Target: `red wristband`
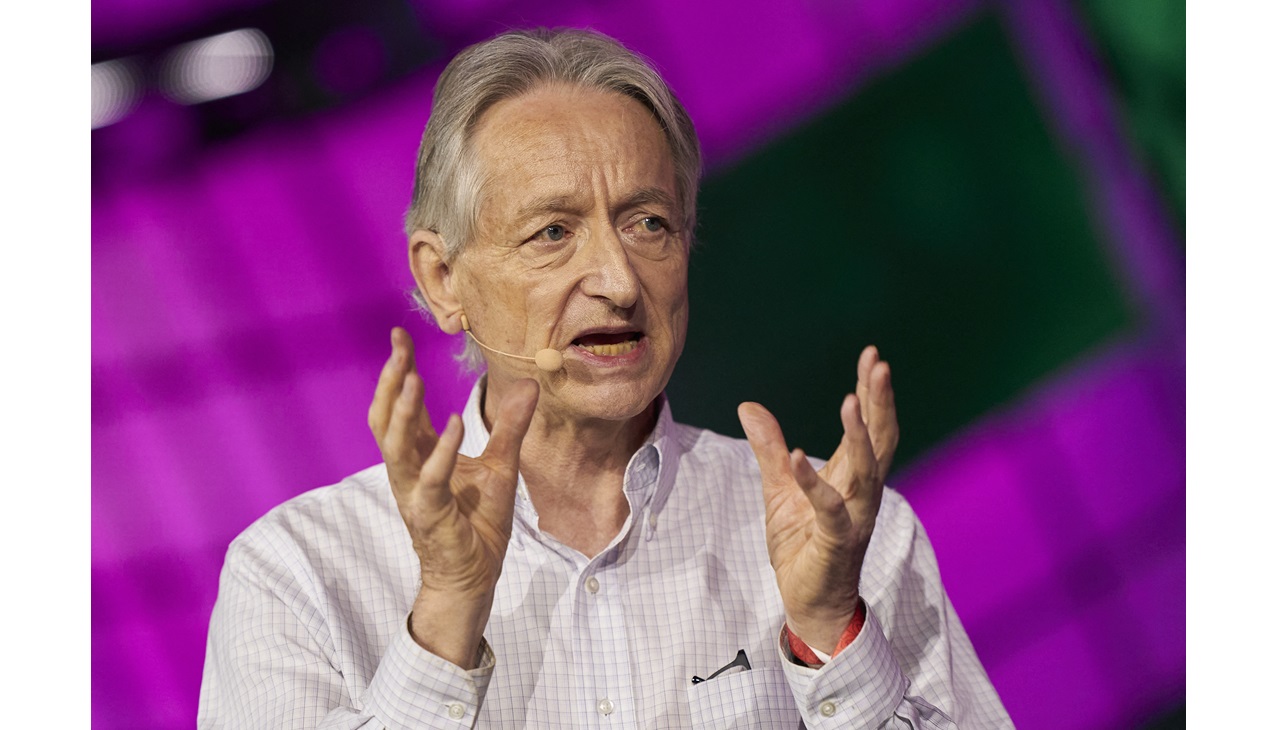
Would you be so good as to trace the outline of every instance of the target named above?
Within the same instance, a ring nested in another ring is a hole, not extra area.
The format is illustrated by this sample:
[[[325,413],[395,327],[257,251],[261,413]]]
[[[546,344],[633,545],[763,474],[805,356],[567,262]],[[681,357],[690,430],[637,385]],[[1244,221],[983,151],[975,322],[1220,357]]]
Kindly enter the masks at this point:
[[[784,624],[784,631],[788,644],[793,656],[798,660],[809,665],[823,665],[824,663],[805,642],[798,637]],[[858,605],[848,625],[843,632],[835,648],[831,653],[832,658],[854,641],[859,633],[865,621],[865,611],[860,599]]]

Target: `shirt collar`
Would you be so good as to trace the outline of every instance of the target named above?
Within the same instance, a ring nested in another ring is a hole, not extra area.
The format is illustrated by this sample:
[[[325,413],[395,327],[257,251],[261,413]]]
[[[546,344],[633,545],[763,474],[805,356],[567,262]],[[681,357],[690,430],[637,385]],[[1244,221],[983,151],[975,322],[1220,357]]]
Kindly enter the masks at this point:
[[[665,394],[659,394],[658,399],[658,414],[654,428],[628,463],[624,477],[624,490],[634,508],[642,509],[652,501],[661,505],[674,480],[674,469],[678,448],[676,443],[674,423]],[[463,441],[459,450],[461,454],[477,458],[486,448],[490,436],[481,414],[481,408],[487,376],[482,375],[473,386],[461,416],[465,430]],[[532,507],[523,476],[519,475],[517,486],[518,501]]]

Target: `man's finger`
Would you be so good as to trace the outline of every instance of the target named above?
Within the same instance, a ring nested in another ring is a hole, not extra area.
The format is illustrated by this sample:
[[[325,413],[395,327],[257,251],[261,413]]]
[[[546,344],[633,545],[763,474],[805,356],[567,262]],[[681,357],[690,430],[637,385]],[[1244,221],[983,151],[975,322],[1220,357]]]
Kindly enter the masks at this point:
[[[813,507],[817,523],[826,533],[835,537],[842,537],[849,531],[851,524],[847,508],[841,494],[818,475],[802,450],[797,448],[789,454],[789,469],[794,479]]]
[[[879,360],[878,348],[871,344],[862,351],[857,364],[857,374],[856,393],[862,405],[862,416],[864,423],[869,423],[871,416],[870,412],[872,373],[874,367]]]
[[[394,404],[384,437],[379,445],[388,470],[388,476],[394,488],[409,489],[416,481],[423,462],[429,455],[435,445],[435,436],[431,437],[426,450],[422,450],[421,434],[418,430],[419,414],[422,410],[423,384],[417,373],[407,373],[405,377],[403,386]]]
[[[404,329],[397,327],[392,330],[391,336],[392,352],[380,374],[368,415],[369,427],[380,444],[387,430],[395,403],[403,388],[405,378],[407,374],[416,372],[413,343],[412,339]],[[423,415],[420,420],[420,424],[425,425],[425,431],[434,438],[435,433],[423,408]]]
[[[453,497],[450,482],[458,457],[458,452],[464,433],[463,425],[458,415],[454,414],[449,418],[445,431],[441,434],[431,454],[424,463],[417,476],[416,486],[420,503],[430,514],[437,515],[448,506]]]
[[[518,470],[520,450],[535,411],[539,395],[539,387],[536,381],[529,379],[521,379],[513,384],[499,406],[492,433],[482,458],[492,466],[502,466],[513,474]]]
[[[392,331],[393,343],[399,344],[404,353],[406,369],[405,377],[411,374],[421,377],[417,370],[416,363],[415,346],[412,338],[407,331],[396,326]],[[434,444],[437,434],[432,424],[421,395],[416,400],[418,414],[417,425],[421,433],[426,434],[429,443]],[[423,392],[425,394],[425,381],[423,381]]]
[[[831,484],[847,499],[853,497],[855,486],[873,481],[877,473],[877,463],[867,427],[861,416],[863,411],[860,398],[854,396],[848,399],[841,411],[841,419],[844,431],[840,449],[845,451],[846,460],[839,476],[832,476]]]
[[[831,484],[842,484],[847,483],[854,479],[853,464],[854,451],[852,447],[846,423],[856,410],[860,408],[859,399],[855,394],[850,393],[845,396],[840,409],[839,416],[843,432],[841,440],[832,455],[827,461],[820,473],[821,477]]]
[[[757,403],[745,402],[738,407],[739,418],[749,443],[761,468],[764,483],[767,488],[777,487],[789,481],[790,473],[786,443],[777,420],[765,407]]]
[[[399,394],[403,383],[404,367],[404,351],[397,345],[395,331],[393,329],[391,352],[380,373],[368,414],[368,425],[378,443],[382,443],[395,401]]]
[[[896,412],[896,407],[889,364],[882,361],[876,363],[871,374],[871,388],[870,419],[867,423],[874,452],[879,465],[879,474],[882,478],[886,476],[899,440],[899,429]]]

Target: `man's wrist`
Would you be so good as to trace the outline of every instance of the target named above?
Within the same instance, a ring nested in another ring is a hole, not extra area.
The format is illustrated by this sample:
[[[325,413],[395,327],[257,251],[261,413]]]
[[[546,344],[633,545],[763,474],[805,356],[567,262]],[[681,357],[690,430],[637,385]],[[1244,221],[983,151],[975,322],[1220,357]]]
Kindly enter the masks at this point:
[[[857,638],[865,621],[865,608],[860,598],[856,605],[854,612],[829,653],[816,648],[808,644],[796,633],[792,631],[790,626],[784,624],[784,634],[793,657],[801,663],[814,668],[821,666],[837,655]]]
[[[408,626],[411,638],[423,649],[465,670],[471,670],[478,666],[484,632],[493,598],[481,601],[463,601],[454,596],[436,596],[424,589],[419,593],[409,617]]]

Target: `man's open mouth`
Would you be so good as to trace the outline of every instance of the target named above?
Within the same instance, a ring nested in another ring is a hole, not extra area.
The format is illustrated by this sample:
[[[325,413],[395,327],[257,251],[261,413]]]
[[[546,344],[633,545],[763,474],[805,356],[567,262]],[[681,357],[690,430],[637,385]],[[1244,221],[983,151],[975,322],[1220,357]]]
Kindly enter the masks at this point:
[[[573,340],[572,345],[582,350],[598,356],[615,356],[624,355],[636,349],[643,335],[639,331],[589,334]]]

